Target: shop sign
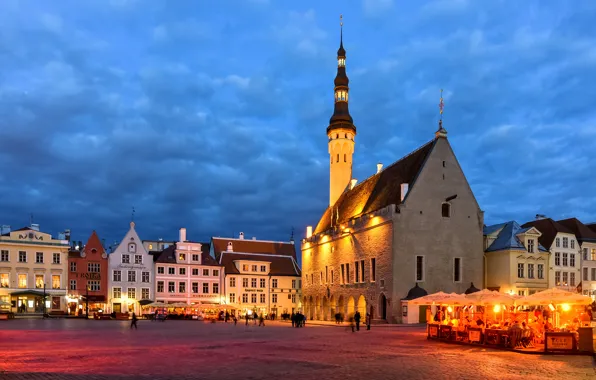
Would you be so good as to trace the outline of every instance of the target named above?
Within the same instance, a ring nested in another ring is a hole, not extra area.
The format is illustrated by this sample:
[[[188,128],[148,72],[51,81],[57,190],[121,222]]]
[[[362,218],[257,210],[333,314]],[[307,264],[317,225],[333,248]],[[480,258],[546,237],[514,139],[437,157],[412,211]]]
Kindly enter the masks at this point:
[[[573,350],[573,340],[572,336],[547,336],[547,345],[548,349],[557,350]]]
[[[264,290],[262,289],[245,289],[246,292],[264,292]]]
[[[477,330],[478,331],[472,330],[470,330],[468,331],[469,335],[469,341],[472,342],[480,342],[481,340],[481,331]]]
[[[101,280],[101,278],[100,273],[92,272],[88,273],[77,273],[78,277],[81,278],[92,280]]]
[[[429,325],[429,336],[432,338],[437,338],[438,336],[438,326],[434,325]]]

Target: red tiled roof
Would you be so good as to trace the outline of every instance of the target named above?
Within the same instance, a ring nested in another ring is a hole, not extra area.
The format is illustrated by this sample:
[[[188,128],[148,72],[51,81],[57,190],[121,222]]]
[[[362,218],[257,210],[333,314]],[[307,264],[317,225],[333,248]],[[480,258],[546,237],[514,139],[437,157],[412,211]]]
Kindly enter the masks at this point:
[[[576,218],[568,218],[570,219],[560,220],[556,222],[564,226],[574,232],[578,241],[582,243],[585,241],[592,242],[596,242],[596,232],[591,229]]]
[[[357,216],[378,210],[392,204],[401,204],[401,184],[406,182],[411,190],[419,173],[435,144],[436,138],[416,150],[387,167],[378,174],[373,175],[350,190],[344,192],[332,207],[327,208],[316,227],[314,233],[318,233],[331,229],[333,217],[333,226],[337,223],[343,223]]]
[[[228,250],[227,249],[228,242],[232,242],[233,250],[234,252],[277,255],[290,256],[296,259],[296,252],[295,245],[288,242],[280,242],[244,239],[237,239],[214,237],[212,240],[216,259],[221,253]]]
[[[528,222],[521,226],[525,228],[530,227],[534,227],[538,229],[542,234],[538,240],[541,245],[547,249],[550,249],[556,236],[558,232],[565,233],[574,234],[574,232],[569,229],[561,224],[560,224],[549,218],[545,219],[535,220],[534,221]]]
[[[220,259],[220,264],[224,266],[226,274],[238,274],[240,273],[234,263],[234,261],[240,260],[270,262],[270,275],[279,276],[301,276],[301,272],[293,257],[287,256],[276,256],[269,254],[264,254],[260,255],[256,254],[246,254],[234,252],[221,252]]]

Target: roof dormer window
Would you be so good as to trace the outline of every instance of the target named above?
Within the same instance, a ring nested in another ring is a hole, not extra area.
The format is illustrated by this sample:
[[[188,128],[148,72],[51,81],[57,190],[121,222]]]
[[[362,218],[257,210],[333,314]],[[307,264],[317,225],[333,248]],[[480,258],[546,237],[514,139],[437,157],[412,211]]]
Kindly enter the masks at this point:
[[[534,239],[528,239],[527,242],[527,251],[530,253],[534,253]]]

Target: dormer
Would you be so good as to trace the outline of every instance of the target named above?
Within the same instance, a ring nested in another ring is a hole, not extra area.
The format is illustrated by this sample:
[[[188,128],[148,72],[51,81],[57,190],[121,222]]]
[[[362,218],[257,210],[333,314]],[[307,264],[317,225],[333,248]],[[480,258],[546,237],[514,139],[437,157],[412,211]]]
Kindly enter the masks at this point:
[[[528,253],[536,253],[540,250],[539,243],[539,237],[543,234],[534,227],[529,227],[531,228],[521,230],[516,236],[524,246]]]

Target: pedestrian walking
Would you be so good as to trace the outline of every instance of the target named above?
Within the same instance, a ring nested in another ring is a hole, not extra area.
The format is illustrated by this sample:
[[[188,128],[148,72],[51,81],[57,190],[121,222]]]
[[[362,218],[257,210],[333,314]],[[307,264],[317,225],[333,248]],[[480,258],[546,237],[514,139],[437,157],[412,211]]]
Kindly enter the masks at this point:
[[[292,327],[298,327],[296,326],[295,326],[297,319],[297,314],[296,314],[293,312],[292,311],[291,318]]]
[[[132,329],[134,325],[135,330],[136,329],[138,329],[137,324],[137,317],[134,311],[132,314],[131,326],[129,327]]]
[[[234,314],[232,317],[235,327],[237,324],[237,318]]]
[[[356,331],[355,330],[354,317],[350,316],[349,319],[349,327],[350,327],[352,332]]]
[[[359,331],[361,316],[359,312],[360,311],[357,311],[354,316],[354,321],[356,325],[356,331]]]
[[[367,312],[365,319],[366,326],[367,328],[365,329],[370,330],[371,324],[371,315],[368,313]]]
[[[259,318],[259,327],[262,326],[264,327],[265,325],[265,321],[264,314],[262,313]]]
[[[255,312],[253,316],[253,319],[254,323],[252,324],[256,325],[257,323],[258,313]]]
[[[248,312],[245,316],[246,322],[245,321],[245,326],[248,326],[249,321],[249,317]]]

